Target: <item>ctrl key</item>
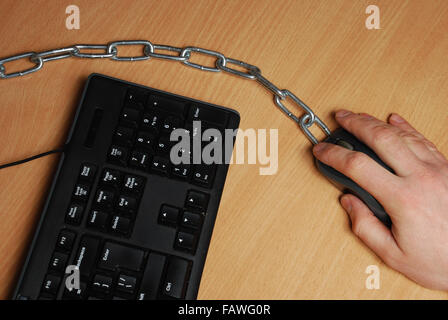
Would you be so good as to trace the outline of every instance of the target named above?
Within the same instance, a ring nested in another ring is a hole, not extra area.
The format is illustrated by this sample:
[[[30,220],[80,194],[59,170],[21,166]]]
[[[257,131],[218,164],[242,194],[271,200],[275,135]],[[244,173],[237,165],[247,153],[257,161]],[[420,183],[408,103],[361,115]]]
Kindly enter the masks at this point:
[[[162,293],[167,296],[172,298],[179,299],[184,299],[188,280],[189,278],[191,266],[191,262],[183,259],[172,257],[169,261],[166,275],[165,280],[162,287]]]

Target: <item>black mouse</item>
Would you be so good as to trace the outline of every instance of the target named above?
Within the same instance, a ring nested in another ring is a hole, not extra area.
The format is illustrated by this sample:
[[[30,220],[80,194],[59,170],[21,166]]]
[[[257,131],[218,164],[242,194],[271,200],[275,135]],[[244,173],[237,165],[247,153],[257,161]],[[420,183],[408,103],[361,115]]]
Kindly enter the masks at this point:
[[[316,165],[319,171],[329,179],[344,192],[348,192],[353,194],[360,198],[383,224],[390,228],[391,224],[390,218],[383,207],[372,195],[362,188],[354,181],[338,171],[316,159]],[[323,142],[335,144],[346,148],[350,150],[361,152],[366,154],[390,172],[394,173],[394,171],[388,166],[375,154],[373,150],[359,140],[353,135],[344,129],[342,128],[338,128],[328,137]]]

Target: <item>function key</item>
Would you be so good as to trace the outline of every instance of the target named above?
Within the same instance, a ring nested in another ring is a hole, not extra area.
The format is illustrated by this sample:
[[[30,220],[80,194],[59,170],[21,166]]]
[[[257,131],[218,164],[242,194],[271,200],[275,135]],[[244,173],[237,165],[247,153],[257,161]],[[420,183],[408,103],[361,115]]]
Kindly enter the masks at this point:
[[[215,174],[215,169],[216,169],[215,165],[196,165],[195,167],[194,165],[193,178],[194,182],[198,184],[203,185],[209,187],[211,186],[213,178]]]
[[[183,259],[172,257],[169,261],[168,265],[165,279],[162,286],[162,290],[163,294],[173,298],[181,299],[185,298],[186,285],[188,281],[190,271],[191,263],[188,261]]]
[[[114,137],[114,141],[120,144],[127,146],[132,146],[134,137],[134,130],[128,127],[119,126],[116,130],[115,133]]]
[[[63,253],[58,252],[54,252],[52,257],[50,261],[50,264],[49,269],[59,272],[63,272],[65,271],[65,267],[68,259],[68,255]]]
[[[72,203],[69,207],[66,214],[65,221],[70,224],[76,225],[79,224],[82,218],[84,207],[82,204],[76,203]]]
[[[80,183],[76,185],[73,193],[73,197],[78,200],[83,201],[87,201],[89,196],[90,186],[86,184]]]
[[[42,292],[45,293],[52,295],[56,295],[61,281],[61,277],[49,274],[47,274],[44,281],[42,289]]]
[[[125,175],[123,182],[123,191],[126,191],[131,193],[138,194],[142,191],[145,183],[145,179],[142,177],[134,175]]]
[[[174,245],[176,249],[181,250],[190,251],[188,252],[192,253],[195,251],[196,241],[197,240],[195,235],[189,233],[183,232],[178,232],[176,236],[175,243]]]
[[[202,220],[202,216],[199,214],[187,211],[186,210],[183,214],[181,222],[181,224],[183,227],[190,228],[197,230],[199,230],[201,228]]]
[[[94,178],[96,171],[96,165],[87,163],[83,163],[85,164],[82,164],[81,169],[79,175],[80,178],[88,181],[92,181]]]
[[[103,250],[100,256],[100,260],[98,265],[100,268],[113,271],[117,268],[123,268],[135,271],[140,271],[141,267],[144,257],[144,251],[127,246],[115,243],[110,242],[106,242],[104,246]]]
[[[206,211],[208,200],[208,195],[198,191],[190,190],[187,195],[186,204],[186,206],[204,211]]]
[[[209,122],[219,125],[221,127],[225,127],[227,123],[228,116],[227,112],[221,110],[215,107],[205,107],[194,104],[190,106],[187,118],[188,122],[198,121],[202,121]]]
[[[121,174],[119,171],[106,168],[108,169],[104,169],[100,178],[100,183],[107,185],[113,186],[118,188],[121,182]]]
[[[113,145],[110,149],[108,154],[108,158],[110,162],[123,166],[127,166],[126,165],[128,154],[128,149],[124,147]]]
[[[180,209],[167,205],[162,205],[159,215],[159,223],[167,225],[174,226],[174,228],[177,224],[179,219]]]
[[[57,239],[56,246],[59,249],[65,251],[71,251],[76,235],[74,232],[67,230],[62,230],[59,234]]]

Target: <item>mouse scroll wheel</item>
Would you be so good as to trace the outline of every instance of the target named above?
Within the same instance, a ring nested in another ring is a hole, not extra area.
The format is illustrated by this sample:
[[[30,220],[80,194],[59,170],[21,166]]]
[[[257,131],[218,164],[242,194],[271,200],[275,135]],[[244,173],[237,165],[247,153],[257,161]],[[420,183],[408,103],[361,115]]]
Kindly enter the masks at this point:
[[[354,150],[354,146],[350,143],[344,140],[340,139],[338,139],[336,143],[338,145],[345,148],[350,150],[352,151]]]

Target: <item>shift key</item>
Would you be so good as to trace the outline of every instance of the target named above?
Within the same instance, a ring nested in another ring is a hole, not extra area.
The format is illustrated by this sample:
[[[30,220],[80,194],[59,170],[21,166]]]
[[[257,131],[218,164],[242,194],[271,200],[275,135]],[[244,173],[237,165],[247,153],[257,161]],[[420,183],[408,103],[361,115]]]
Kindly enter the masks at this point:
[[[97,238],[86,236],[81,239],[77,256],[75,258],[75,263],[79,270],[81,275],[88,277],[96,261],[97,252],[99,247],[100,242]]]
[[[140,271],[141,266],[144,258],[144,251],[142,250],[115,243],[110,242],[106,242],[104,246],[103,250],[100,256],[100,260],[98,266],[99,267],[104,269],[113,271],[118,268],[122,268],[127,269],[134,271]]]
[[[158,297],[160,284],[166,261],[166,257],[163,255],[155,253],[150,253],[149,255],[147,264],[145,269],[140,288],[138,295],[138,300],[153,300]]]

